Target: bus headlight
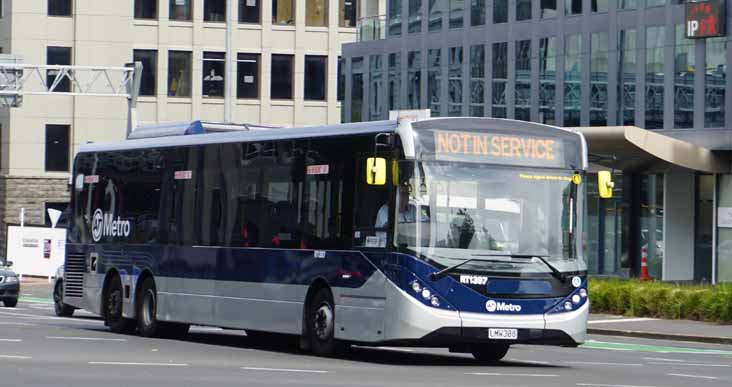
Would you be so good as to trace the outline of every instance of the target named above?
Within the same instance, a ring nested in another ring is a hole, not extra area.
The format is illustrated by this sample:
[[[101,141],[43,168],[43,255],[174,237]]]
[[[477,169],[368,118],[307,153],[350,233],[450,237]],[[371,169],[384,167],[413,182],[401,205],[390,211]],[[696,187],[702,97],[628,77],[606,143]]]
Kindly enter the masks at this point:
[[[418,281],[414,281],[411,286],[412,288],[415,293],[420,293],[422,290],[421,286]]]
[[[573,306],[571,302],[570,301],[566,301],[564,305],[565,310],[570,311],[573,309]]]
[[[426,300],[430,300],[431,298],[431,293],[429,289],[425,288],[424,288],[421,293],[422,297]]]
[[[438,298],[436,296],[432,296],[431,299],[431,305],[434,307],[438,307],[440,306],[440,302]]]
[[[581,288],[583,289],[580,289],[579,293],[582,298],[586,298],[588,294],[587,295],[587,290],[585,288]]]
[[[575,304],[579,304],[581,302],[581,298],[580,295],[576,294],[572,296],[572,302]]]

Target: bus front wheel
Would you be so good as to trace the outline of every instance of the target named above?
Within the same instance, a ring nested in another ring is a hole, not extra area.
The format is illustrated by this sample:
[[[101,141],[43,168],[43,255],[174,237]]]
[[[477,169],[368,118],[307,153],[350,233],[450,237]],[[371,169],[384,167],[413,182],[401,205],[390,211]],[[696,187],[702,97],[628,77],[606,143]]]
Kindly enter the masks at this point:
[[[119,275],[115,275],[110,278],[104,298],[104,317],[105,325],[109,326],[111,331],[117,333],[131,333],[134,329],[134,320],[123,317],[123,291],[121,281]]]
[[[510,345],[504,344],[484,344],[482,345],[475,345],[472,349],[472,353],[475,359],[482,363],[495,363],[499,361],[507,354]]]
[[[308,321],[308,338],[310,342],[310,347],[314,354],[327,356],[334,354],[337,348],[337,344],[334,336],[335,326],[335,306],[332,294],[327,288],[322,288],[317,291],[313,297],[310,306]]]

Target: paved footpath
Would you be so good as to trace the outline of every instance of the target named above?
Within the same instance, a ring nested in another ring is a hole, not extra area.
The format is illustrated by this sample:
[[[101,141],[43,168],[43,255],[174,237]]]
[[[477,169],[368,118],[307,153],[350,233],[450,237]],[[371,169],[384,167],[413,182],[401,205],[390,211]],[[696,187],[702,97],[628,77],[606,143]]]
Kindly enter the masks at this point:
[[[668,340],[691,341],[721,344],[732,344],[732,325],[723,325],[705,322],[685,320],[668,320],[648,318],[626,318],[622,316],[592,314],[587,328],[590,333],[607,335],[651,338]]]

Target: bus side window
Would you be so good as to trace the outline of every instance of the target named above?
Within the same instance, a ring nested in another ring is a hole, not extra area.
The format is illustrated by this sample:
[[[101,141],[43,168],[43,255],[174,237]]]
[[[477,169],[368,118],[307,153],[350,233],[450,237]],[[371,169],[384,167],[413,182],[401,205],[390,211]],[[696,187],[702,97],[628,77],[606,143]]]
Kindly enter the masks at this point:
[[[393,208],[391,207],[392,181],[391,170],[387,167],[387,185],[368,185],[366,181],[366,157],[356,159],[356,171],[355,194],[353,243],[354,247],[383,248],[387,247],[388,229]],[[388,157],[386,165],[391,165]]]

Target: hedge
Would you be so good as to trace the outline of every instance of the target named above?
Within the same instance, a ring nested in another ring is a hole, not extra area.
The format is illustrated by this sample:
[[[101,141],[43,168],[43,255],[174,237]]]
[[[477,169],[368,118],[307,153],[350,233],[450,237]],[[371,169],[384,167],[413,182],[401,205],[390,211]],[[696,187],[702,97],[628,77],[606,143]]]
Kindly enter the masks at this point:
[[[685,319],[715,322],[726,324],[732,323],[732,284],[725,284],[713,286],[705,285],[684,285],[651,281],[643,282],[638,280],[598,279],[590,279],[589,290],[592,312],[618,314],[635,317],[647,317],[671,319]]]

